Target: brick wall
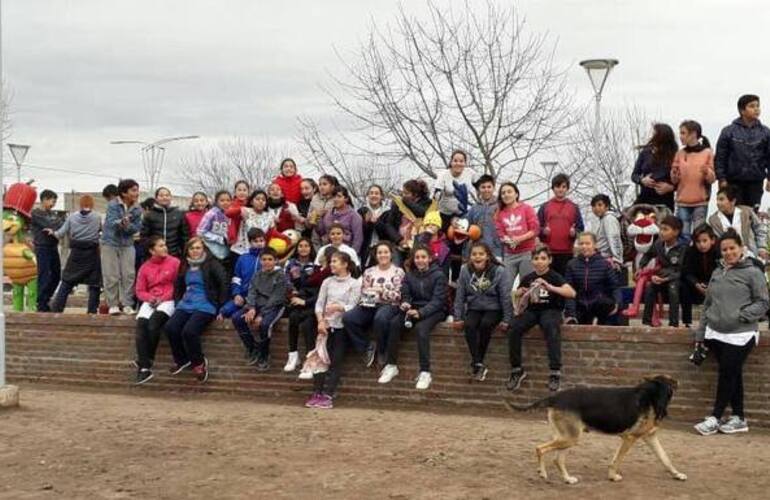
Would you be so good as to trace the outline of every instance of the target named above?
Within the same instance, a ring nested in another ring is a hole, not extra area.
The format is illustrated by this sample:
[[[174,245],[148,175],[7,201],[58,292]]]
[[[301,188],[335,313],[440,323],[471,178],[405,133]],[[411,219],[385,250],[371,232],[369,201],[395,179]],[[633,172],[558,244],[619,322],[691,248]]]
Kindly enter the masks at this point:
[[[34,382],[133,391],[212,392],[253,397],[278,398],[291,404],[300,404],[309,393],[311,381],[298,381],[295,374],[283,374],[282,367],[286,358],[285,322],[280,323],[274,335],[272,366],[268,373],[258,373],[245,363],[240,342],[229,324],[217,324],[204,336],[204,349],[211,365],[210,382],[200,387],[188,373],[173,378],[165,373],[171,359],[166,341],[162,339],[154,379],[142,388],[131,386],[135,373],[130,363],[134,356],[132,318],[78,315],[9,313],[7,317],[7,375],[10,382],[20,384]],[[670,408],[672,418],[690,422],[710,413],[716,381],[715,363],[711,358],[699,369],[687,362],[691,344],[687,331],[666,328],[566,326],[563,330],[564,385],[632,385],[643,376],[656,373],[670,374],[679,380],[680,386]],[[423,408],[458,407],[480,412],[500,409],[500,391],[508,374],[507,345],[502,334],[495,334],[488,356],[490,375],[484,383],[471,383],[467,374],[467,348],[462,334],[441,326],[433,334],[431,347],[434,382],[429,392],[415,391],[413,379],[417,370],[416,342],[411,334],[404,335],[399,362],[401,374],[389,385],[378,385],[376,370],[364,368],[359,355],[349,354],[337,404],[418,406]],[[770,349],[763,343],[750,355],[745,372],[747,418],[754,424],[770,427]],[[515,399],[523,403],[546,395],[547,363],[544,345],[539,332],[533,330],[525,341],[525,365],[530,375]]]

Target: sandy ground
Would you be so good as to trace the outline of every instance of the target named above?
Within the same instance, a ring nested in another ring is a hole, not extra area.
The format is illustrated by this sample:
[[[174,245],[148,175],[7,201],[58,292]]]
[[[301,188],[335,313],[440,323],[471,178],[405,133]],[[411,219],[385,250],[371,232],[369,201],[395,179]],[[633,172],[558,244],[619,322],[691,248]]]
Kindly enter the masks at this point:
[[[272,499],[293,498],[397,499],[624,498],[743,498],[768,498],[770,483],[770,433],[755,430],[747,435],[700,437],[681,425],[664,430],[660,439],[679,469],[690,476],[686,483],[671,480],[644,445],[633,449],[622,468],[625,479],[619,484],[606,481],[606,465],[618,442],[618,438],[591,433],[568,456],[568,468],[582,480],[572,487],[559,482],[555,467],[550,467],[551,479],[543,482],[536,474],[533,447],[549,437],[543,417],[478,416],[352,408],[341,405],[330,411],[241,400],[237,401],[201,396],[187,399],[173,396],[124,395],[23,388],[21,409],[0,411],[0,498],[16,500],[34,498],[142,499],[231,498]]]

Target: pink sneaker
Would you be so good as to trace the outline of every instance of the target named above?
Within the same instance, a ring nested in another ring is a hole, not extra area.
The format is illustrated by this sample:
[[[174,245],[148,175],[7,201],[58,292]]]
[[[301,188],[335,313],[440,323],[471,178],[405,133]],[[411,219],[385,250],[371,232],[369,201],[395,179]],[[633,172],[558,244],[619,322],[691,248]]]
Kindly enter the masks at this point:
[[[320,394],[317,399],[316,404],[315,402],[314,408],[321,409],[333,409],[333,401],[331,397],[325,394]]]
[[[305,407],[310,408],[315,408],[318,402],[320,394],[318,393],[313,393],[307,400],[305,403]]]

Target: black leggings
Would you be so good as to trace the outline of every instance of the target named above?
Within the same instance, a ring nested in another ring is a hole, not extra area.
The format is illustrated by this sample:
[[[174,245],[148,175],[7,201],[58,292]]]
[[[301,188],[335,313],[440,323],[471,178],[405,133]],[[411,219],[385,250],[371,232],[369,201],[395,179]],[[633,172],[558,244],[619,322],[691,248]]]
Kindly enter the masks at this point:
[[[314,375],[314,392],[321,393],[334,397],[341,377],[342,366],[348,345],[353,345],[348,333],[343,329],[330,328],[327,340],[327,349],[330,360],[330,365],[328,371],[323,373],[318,373]]]
[[[715,355],[719,366],[718,372],[719,374],[715,401],[712,415],[720,420],[728,404],[732,407],[732,414],[744,419],[744,409],[743,404],[744,400],[743,377],[743,366],[748,356],[755,344],[755,338],[743,346],[736,346],[716,340],[706,340],[706,344]]]
[[[464,331],[466,340],[471,356],[471,365],[482,364],[489,346],[491,337],[495,328],[500,322],[502,315],[501,311],[485,311],[469,310],[466,314]]]
[[[300,333],[305,342],[306,351],[309,352],[315,348],[315,342],[317,325],[314,307],[291,307],[288,315],[289,323],[289,333],[288,338],[289,352],[297,352]]]
[[[163,312],[155,310],[152,314],[149,319],[141,318],[137,320],[135,337],[137,356],[137,363],[140,368],[150,369],[153,366],[155,355],[163,327],[170,317]]]

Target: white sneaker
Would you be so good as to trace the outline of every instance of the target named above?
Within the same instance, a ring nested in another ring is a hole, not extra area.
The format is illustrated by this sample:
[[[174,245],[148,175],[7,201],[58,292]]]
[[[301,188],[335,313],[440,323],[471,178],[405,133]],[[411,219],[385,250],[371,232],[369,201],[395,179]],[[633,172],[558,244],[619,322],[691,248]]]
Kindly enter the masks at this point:
[[[135,313],[134,309],[132,307],[128,306],[124,306],[122,310],[122,313],[126,315],[134,315]]]
[[[121,309],[117,306],[111,306],[108,311],[109,315],[116,316],[121,314]]]
[[[430,372],[425,371],[421,371],[418,376],[416,384],[416,389],[421,390],[425,390],[429,388],[432,381],[432,377]]]
[[[288,356],[288,360],[283,369],[285,373],[286,372],[293,372],[297,367],[299,360],[299,356],[297,351],[292,351],[294,352],[289,352]]]
[[[384,384],[388,383],[399,374],[399,370],[397,365],[391,364],[387,364],[382,370],[379,378],[377,383]]]
[[[453,315],[448,315],[447,317],[446,315],[445,321],[446,323],[450,323],[454,322],[454,318]]]
[[[313,373],[308,370],[304,370],[299,373],[298,378],[298,379],[303,380],[309,380],[313,379]]]
[[[715,434],[719,431],[720,425],[719,421],[713,416],[709,416],[703,421],[699,423],[694,426],[695,430],[702,435],[706,436]]]

